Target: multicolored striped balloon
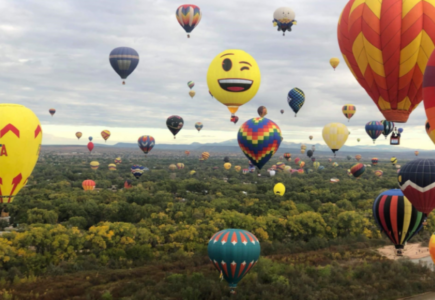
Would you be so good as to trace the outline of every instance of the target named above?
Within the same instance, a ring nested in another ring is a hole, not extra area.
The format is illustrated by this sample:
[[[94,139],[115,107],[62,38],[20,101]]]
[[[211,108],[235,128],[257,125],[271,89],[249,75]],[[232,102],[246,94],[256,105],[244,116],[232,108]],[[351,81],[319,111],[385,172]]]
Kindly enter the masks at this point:
[[[377,121],[371,121],[366,124],[365,129],[368,135],[372,138],[374,144],[375,142],[375,141],[382,133],[384,129],[383,123],[382,125],[381,122]]]
[[[83,180],[82,186],[85,191],[90,191],[95,189],[96,183],[92,180],[85,180],[84,182]]]
[[[101,135],[106,142],[107,140],[111,135],[110,131],[109,130],[105,130],[101,132]]]
[[[241,229],[225,229],[213,235],[208,244],[208,254],[211,262],[229,284],[232,293],[234,293],[238,283],[252,268],[258,261],[260,254],[260,244],[256,236],[249,232]]]
[[[361,163],[358,163],[351,167],[350,171],[352,175],[356,178],[358,178],[362,176],[362,175],[365,171],[365,165]]]
[[[196,84],[192,81],[189,81],[187,84],[190,89],[192,89],[195,85]]]
[[[422,229],[425,217],[423,213],[418,211],[404,195],[400,189],[393,189],[381,193],[374,202],[373,207],[373,216],[381,232],[384,232],[394,245],[396,249],[403,249],[406,242],[407,242]]]
[[[278,150],[282,140],[281,130],[277,124],[266,118],[254,118],[247,121],[241,126],[238,132],[238,142],[241,149],[245,155],[257,168],[261,169]]]
[[[177,20],[181,26],[186,32],[187,33],[187,37],[190,38],[190,34],[193,30],[199,23],[202,15],[199,7],[195,5],[192,5],[188,4],[186,5],[182,5],[177,8],[176,12],[176,16]]]
[[[341,52],[351,72],[375,103],[387,120],[402,123],[407,121],[410,114],[422,100],[422,80],[428,60],[428,55],[433,52],[435,41],[435,5],[434,1],[408,0],[350,0],[344,8],[338,24],[338,40]]]
[[[377,159],[379,158],[375,158],[375,157],[371,159],[372,165],[377,165],[379,160]]]
[[[151,136],[141,136],[138,140],[138,144],[139,148],[143,151],[144,154],[148,154],[153,148],[155,145],[155,139]]]
[[[342,107],[342,111],[344,115],[348,120],[348,123],[350,120],[356,112],[356,107],[354,105],[350,104],[347,104]]]

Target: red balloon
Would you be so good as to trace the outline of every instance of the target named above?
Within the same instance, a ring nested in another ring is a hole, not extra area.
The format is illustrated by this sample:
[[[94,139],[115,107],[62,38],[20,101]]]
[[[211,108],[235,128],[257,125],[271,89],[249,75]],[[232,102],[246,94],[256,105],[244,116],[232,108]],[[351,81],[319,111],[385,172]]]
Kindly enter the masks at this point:
[[[91,153],[94,148],[94,144],[91,142],[89,142],[87,146],[88,149]]]

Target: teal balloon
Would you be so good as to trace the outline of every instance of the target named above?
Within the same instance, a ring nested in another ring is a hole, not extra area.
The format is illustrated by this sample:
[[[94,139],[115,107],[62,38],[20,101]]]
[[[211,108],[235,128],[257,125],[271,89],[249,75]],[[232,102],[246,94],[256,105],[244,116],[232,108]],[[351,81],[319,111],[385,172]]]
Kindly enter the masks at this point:
[[[211,261],[217,270],[221,273],[223,277],[228,283],[232,293],[236,293],[234,290],[239,282],[253,267],[258,261],[260,254],[260,244],[257,238],[251,233],[247,231],[239,229],[225,229],[213,235],[208,244],[208,254]]]

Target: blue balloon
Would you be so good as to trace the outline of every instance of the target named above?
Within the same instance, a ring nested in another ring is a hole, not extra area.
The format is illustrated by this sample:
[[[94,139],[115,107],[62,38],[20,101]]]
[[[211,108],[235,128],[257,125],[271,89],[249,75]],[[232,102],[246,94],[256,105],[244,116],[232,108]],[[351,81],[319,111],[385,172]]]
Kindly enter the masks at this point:
[[[115,71],[122,79],[126,79],[136,68],[139,62],[139,54],[134,49],[126,47],[117,47],[110,53],[109,60],[112,67]],[[122,82],[125,84],[125,81]]]
[[[403,128],[399,128],[398,131],[400,134],[404,131]]]
[[[381,124],[383,124],[383,130],[382,134],[387,138],[388,135],[393,131],[395,127],[395,123],[390,121],[384,120],[383,121],[382,119]]]
[[[142,166],[137,165],[133,165],[131,168],[131,170],[132,174],[137,178],[135,179],[139,179],[142,175],[145,170],[143,169],[146,169]]]
[[[368,135],[373,139],[373,143],[375,143],[375,141],[382,133],[384,129],[384,125],[381,122],[377,121],[371,121],[366,124],[365,129]]]
[[[91,135],[89,138],[89,141],[92,141],[93,139],[93,137]]]
[[[304,92],[300,89],[299,88],[295,88],[289,91],[287,99],[289,105],[291,108],[295,113],[295,118],[297,114],[302,107],[305,101],[305,96]]]

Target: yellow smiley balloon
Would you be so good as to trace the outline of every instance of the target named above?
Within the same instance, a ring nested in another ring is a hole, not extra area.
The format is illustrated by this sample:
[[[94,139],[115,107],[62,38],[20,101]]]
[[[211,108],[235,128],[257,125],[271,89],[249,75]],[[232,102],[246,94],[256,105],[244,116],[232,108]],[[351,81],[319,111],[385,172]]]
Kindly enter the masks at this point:
[[[218,101],[227,106],[233,117],[240,106],[250,101],[256,94],[260,86],[261,80],[261,76],[259,68],[254,58],[244,51],[231,49],[224,51],[216,56],[210,64],[207,75],[207,82],[210,92]]]
[[[32,172],[39,156],[42,138],[42,129],[39,121],[36,115],[29,109],[21,105],[11,104],[0,104],[0,203],[11,203],[16,195],[26,183]]]

